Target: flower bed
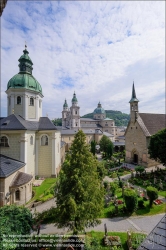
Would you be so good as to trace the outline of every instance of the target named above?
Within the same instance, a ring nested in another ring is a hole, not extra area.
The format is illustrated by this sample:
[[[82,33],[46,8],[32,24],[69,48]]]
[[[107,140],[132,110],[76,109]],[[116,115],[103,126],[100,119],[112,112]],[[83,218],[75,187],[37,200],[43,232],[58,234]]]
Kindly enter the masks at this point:
[[[121,204],[125,203],[121,200],[117,200],[118,205]]]
[[[110,242],[112,246],[121,246],[121,240],[119,236],[109,236],[108,239]]]
[[[42,184],[37,183],[32,185],[34,186],[32,187],[37,187],[41,185]]]
[[[154,204],[159,205],[163,203],[160,199],[156,199],[154,202]]]

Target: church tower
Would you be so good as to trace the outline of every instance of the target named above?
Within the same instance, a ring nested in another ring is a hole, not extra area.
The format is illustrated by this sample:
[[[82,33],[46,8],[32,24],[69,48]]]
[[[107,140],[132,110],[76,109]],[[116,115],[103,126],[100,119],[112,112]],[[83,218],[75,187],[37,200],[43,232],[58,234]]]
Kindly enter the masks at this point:
[[[136,120],[138,112],[138,104],[139,100],[137,99],[134,85],[134,81],[133,83],[132,92],[131,100],[129,101],[130,105],[130,115],[131,119],[130,117],[131,122],[133,122],[133,124]]]
[[[30,53],[27,51],[27,47],[25,44],[25,49],[23,50],[23,54],[19,59],[19,73],[14,76],[10,79],[8,83],[6,92],[8,101],[7,103],[8,109],[8,115],[14,114],[22,116],[25,120],[34,121],[39,121],[39,119],[42,115],[42,99],[43,97],[42,90],[41,86],[37,80],[33,77],[32,72],[33,68],[32,66],[33,64],[31,59],[28,54]]]
[[[79,113],[80,107],[78,106],[78,102],[75,92],[74,92],[72,100],[72,106],[70,108],[71,117],[70,124],[71,128],[79,128],[80,126],[80,117]]]
[[[70,111],[68,107],[68,105],[66,100],[66,98],[63,106],[62,117],[62,127],[70,127]]]

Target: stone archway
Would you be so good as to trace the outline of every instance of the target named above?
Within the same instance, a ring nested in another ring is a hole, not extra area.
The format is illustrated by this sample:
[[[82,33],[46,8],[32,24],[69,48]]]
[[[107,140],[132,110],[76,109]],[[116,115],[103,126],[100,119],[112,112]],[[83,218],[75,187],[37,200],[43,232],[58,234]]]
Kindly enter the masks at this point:
[[[133,162],[137,164],[138,164],[138,154],[134,153],[133,158]]]
[[[138,164],[139,160],[139,155],[136,149],[133,149],[132,152],[132,161],[134,164]]]

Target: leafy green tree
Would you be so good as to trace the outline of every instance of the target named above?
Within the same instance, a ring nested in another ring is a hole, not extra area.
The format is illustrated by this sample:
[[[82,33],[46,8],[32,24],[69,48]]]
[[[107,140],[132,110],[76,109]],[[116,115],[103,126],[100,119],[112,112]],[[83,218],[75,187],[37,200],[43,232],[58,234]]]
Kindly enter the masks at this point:
[[[107,148],[107,154],[110,158],[112,156],[113,152],[113,143],[110,141]]]
[[[113,152],[113,144],[109,138],[107,136],[103,135],[99,143],[100,147],[100,150],[104,152],[105,154],[106,155],[110,157],[112,156]]]
[[[147,194],[149,198],[149,206],[152,207],[153,201],[157,199],[158,197],[158,190],[155,188],[151,186],[147,187],[146,191],[147,189]]]
[[[68,227],[75,234],[83,230],[87,227],[96,225],[101,222],[97,219],[100,214],[103,207],[103,198],[104,192],[97,170],[98,161],[95,158],[91,153],[88,146],[86,145],[85,140],[86,138],[84,133],[80,130],[75,136],[74,140],[70,148],[69,154],[67,153],[65,161],[60,172],[55,191],[56,195],[57,212],[56,214],[57,218],[57,222],[56,224],[60,227]]]
[[[30,234],[30,231],[33,225],[33,220],[32,215],[28,209],[24,207],[20,207],[13,205],[10,206],[4,206],[0,208],[0,249],[15,249],[17,244],[17,242],[7,242],[5,240],[4,235],[16,235],[18,236],[13,239],[19,239],[17,240],[24,239],[18,235],[26,235]],[[6,239],[9,240],[8,236]]]
[[[110,182],[110,192],[111,190],[113,197],[115,194],[116,189],[117,191],[118,186],[117,182]]]
[[[104,166],[103,162],[98,162],[97,166],[97,170],[98,174],[100,180],[104,180],[102,179],[106,176],[107,172],[107,171]]]
[[[53,122],[55,126],[62,126],[62,118],[58,118],[51,121]]]
[[[96,141],[94,140],[95,141],[91,141],[91,152],[94,156],[95,155],[96,149]]]
[[[145,170],[146,169],[142,166],[137,166],[135,169],[135,171],[140,173],[140,177],[141,175]]]
[[[150,154],[150,158],[151,158],[162,163],[165,167],[166,165],[166,129],[162,129],[164,130],[161,130],[150,138],[150,143],[148,149],[148,153]]]
[[[125,189],[124,192],[124,199],[126,207],[129,212],[132,212],[137,209],[138,203],[137,195],[135,191],[136,190],[129,189]]]

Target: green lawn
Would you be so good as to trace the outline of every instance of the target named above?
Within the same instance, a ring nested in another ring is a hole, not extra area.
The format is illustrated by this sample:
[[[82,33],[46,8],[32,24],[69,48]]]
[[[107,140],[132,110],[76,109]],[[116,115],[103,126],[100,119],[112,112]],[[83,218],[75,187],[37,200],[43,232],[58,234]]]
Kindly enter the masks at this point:
[[[40,201],[45,201],[49,199],[54,197],[54,194],[49,191],[51,191],[51,187],[53,187],[56,182],[57,179],[55,178],[46,178],[42,183],[41,185],[37,187],[33,187],[33,191],[35,192],[35,196],[33,197],[31,201],[34,200],[38,200],[36,201],[42,200]]]

